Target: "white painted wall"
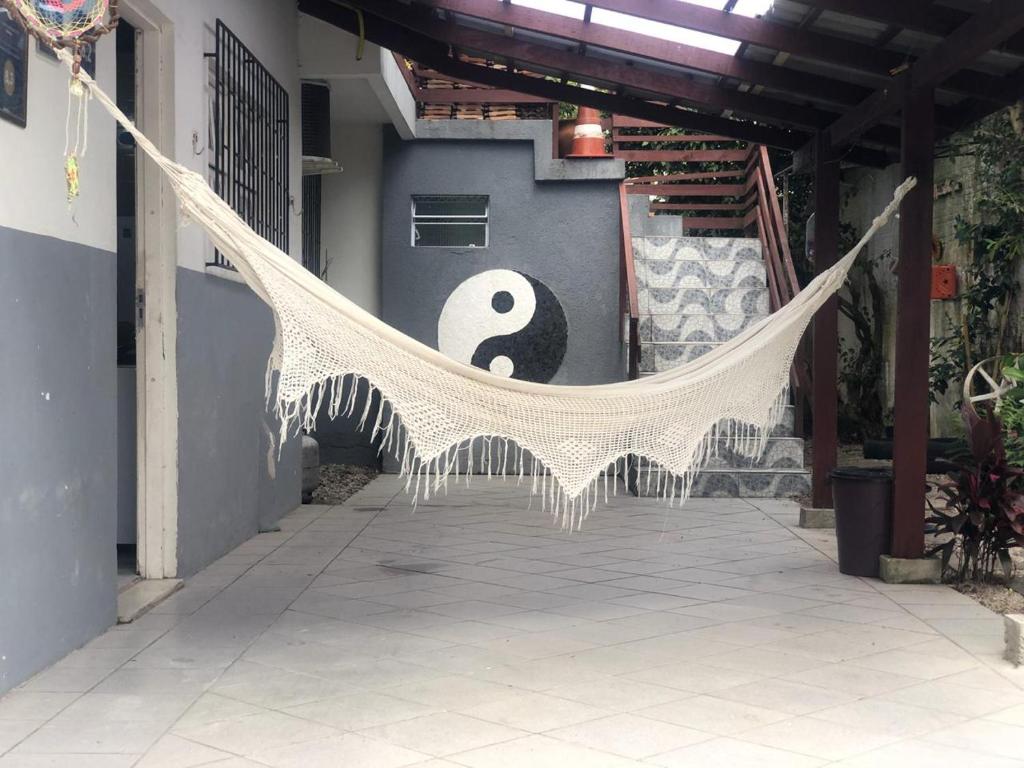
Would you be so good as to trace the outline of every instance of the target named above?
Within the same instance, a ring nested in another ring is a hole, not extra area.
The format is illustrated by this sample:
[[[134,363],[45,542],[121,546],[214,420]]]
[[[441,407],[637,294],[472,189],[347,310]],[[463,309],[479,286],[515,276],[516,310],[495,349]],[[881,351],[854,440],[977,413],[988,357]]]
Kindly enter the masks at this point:
[[[379,316],[380,304],[382,135],[382,127],[378,125],[334,123],[332,130],[332,151],[345,170],[341,173],[323,176],[323,212],[322,239],[328,284],[365,309]]]
[[[368,84],[377,101],[372,110],[361,110],[362,105],[354,105],[351,114],[345,121],[362,121],[366,113],[380,111],[384,122],[390,122],[404,139],[414,138],[416,122],[416,103],[391,51],[369,42],[365,43],[362,57],[357,59],[359,38],[321,20],[299,14],[300,72],[303,79],[315,79],[331,81],[361,79]]]
[[[209,62],[204,53],[213,51],[216,19],[221,19],[243,42],[289,93],[291,148],[289,187],[295,200],[290,219],[290,253],[295,259],[301,255],[301,218],[295,214],[301,210],[301,131],[297,25],[298,14],[294,3],[277,0],[206,0],[202,3],[177,0],[154,0],[154,4],[174,25],[174,84],[175,152],[177,161],[209,177],[208,167],[211,157],[209,150],[195,155],[192,140],[193,132],[198,133],[200,149],[207,147],[208,128],[212,106],[212,94],[208,84]],[[202,271],[213,254],[212,245],[197,226],[183,226],[178,234],[179,266]]]
[[[22,128],[0,119],[0,155],[3,161],[3,171],[0,175],[0,226],[52,237],[116,252],[115,177],[115,131],[113,119],[94,103],[89,108],[89,147],[80,164],[81,194],[70,208],[67,203],[64,170],[65,120],[67,109],[69,76],[65,66],[38,52],[35,40],[29,40],[27,126]],[[97,52],[97,77],[100,87],[114,93],[115,58],[113,37],[106,37],[99,40]]]
[[[357,60],[358,38],[322,20],[299,13],[298,29],[301,42],[300,65],[302,77],[308,79],[326,79],[336,77],[365,77],[379,71],[379,46],[367,41],[364,46],[364,56]]]

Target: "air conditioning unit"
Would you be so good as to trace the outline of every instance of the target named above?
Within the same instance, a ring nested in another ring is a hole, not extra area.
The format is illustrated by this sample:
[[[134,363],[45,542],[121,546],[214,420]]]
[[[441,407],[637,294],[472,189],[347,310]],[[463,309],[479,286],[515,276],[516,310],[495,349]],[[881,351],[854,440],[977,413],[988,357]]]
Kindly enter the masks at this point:
[[[331,157],[331,127],[330,88],[328,84],[317,81],[306,81],[301,84],[302,163],[303,175],[319,175],[342,172],[342,166]]]

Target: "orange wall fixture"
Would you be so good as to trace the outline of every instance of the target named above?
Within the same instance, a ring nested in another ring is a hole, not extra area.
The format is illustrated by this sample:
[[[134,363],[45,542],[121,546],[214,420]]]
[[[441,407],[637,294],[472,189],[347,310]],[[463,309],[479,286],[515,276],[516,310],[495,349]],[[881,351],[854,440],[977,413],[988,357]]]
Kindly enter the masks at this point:
[[[936,300],[940,300],[956,298],[957,294],[957,275],[955,265],[933,265],[932,270],[931,293],[931,299]]]

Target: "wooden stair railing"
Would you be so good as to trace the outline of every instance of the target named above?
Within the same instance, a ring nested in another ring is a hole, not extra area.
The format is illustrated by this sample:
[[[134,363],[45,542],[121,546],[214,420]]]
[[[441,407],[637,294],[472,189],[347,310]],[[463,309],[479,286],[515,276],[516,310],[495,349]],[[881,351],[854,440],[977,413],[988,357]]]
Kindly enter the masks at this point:
[[[624,320],[622,326],[624,338],[622,340],[627,346],[628,353],[627,362],[627,375],[630,380],[639,378],[640,363],[639,316],[639,297],[635,269],[627,192],[624,183],[619,184],[620,225],[620,313]]]

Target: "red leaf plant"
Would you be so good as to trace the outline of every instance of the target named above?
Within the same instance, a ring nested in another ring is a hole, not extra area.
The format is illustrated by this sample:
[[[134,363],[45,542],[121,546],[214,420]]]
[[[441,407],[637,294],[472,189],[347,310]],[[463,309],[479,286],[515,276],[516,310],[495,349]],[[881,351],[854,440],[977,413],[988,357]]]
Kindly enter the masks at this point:
[[[953,456],[954,466],[949,473],[950,481],[938,485],[939,499],[927,501],[931,511],[927,520],[937,535],[938,542],[927,554],[941,553],[944,571],[947,577],[957,581],[993,581],[998,567],[1006,579],[1011,578],[1013,567],[1009,549],[1024,544],[1024,470],[1008,463],[1002,436],[1002,423],[990,407],[981,415],[965,403],[962,413],[966,431],[965,446]]]

